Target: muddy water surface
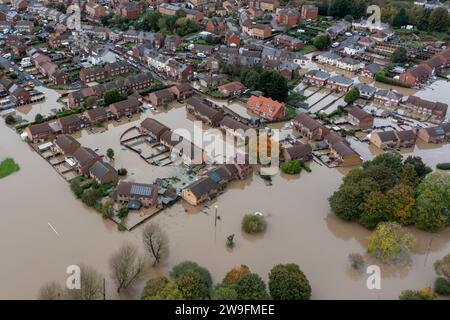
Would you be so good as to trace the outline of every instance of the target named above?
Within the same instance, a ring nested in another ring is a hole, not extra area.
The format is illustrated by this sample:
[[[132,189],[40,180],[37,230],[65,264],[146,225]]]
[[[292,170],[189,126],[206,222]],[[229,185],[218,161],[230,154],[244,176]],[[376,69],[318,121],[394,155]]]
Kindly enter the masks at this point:
[[[419,242],[419,251],[413,256],[411,267],[401,269],[382,267],[382,289],[370,291],[366,287],[366,275],[350,269],[347,257],[352,252],[365,253],[368,231],[358,225],[343,222],[331,214],[327,199],[340,184],[343,171],[312,164],[312,173],[302,172],[299,177],[290,177],[278,174],[273,178],[273,186],[269,186],[256,175],[246,181],[231,183],[224,194],[210,204],[210,209],[200,207],[194,208],[182,201],[153,218],[167,231],[170,241],[170,255],[167,261],[156,270],[151,270],[147,277],[157,274],[165,274],[176,264],[187,259],[196,261],[210,270],[215,281],[220,281],[230,268],[239,264],[246,264],[265,279],[272,266],[278,263],[297,262],[307,275],[313,288],[313,299],[376,299],[381,298],[396,299],[402,289],[430,286],[435,278],[433,262],[450,251],[450,230],[433,235],[412,229]],[[71,264],[83,263],[93,266],[107,278],[107,295],[109,299],[138,297],[143,282],[120,297],[116,295],[108,272],[108,259],[112,252],[126,240],[141,245],[141,228],[123,234],[117,231],[115,224],[104,220],[73,197],[68,185],[48,164],[21,141],[18,135],[0,123],[0,159],[10,155],[21,165],[20,171],[0,181],[1,214],[0,231],[0,251],[2,255],[0,262],[0,298],[19,298],[34,299],[41,285],[50,280],[65,280],[65,268]],[[144,118],[144,114],[138,119],[111,124],[107,132],[95,135],[84,132],[77,136],[82,144],[95,148],[102,154],[109,146],[116,150],[115,164],[117,168],[124,166],[131,171],[130,179],[141,181],[153,179],[160,175],[171,174],[171,168],[152,168],[131,151],[121,151],[118,140],[121,133]],[[240,225],[243,214],[260,210],[267,216],[268,228],[264,236],[250,237],[241,233]],[[185,127],[191,130],[192,121],[187,119],[185,109],[179,107],[153,116],[172,128]],[[436,150],[419,149],[428,163],[436,163]],[[225,245],[226,237],[235,233],[236,247],[229,251]],[[214,229],[214,205],[218,205],[218,211],[221,218]],[[439,158],[448,154],[448,149],[441,148],[445,154],[439,153]],[[59,234],[50,229],[49,222]],[[377,263],[367,258],[368,263]]]

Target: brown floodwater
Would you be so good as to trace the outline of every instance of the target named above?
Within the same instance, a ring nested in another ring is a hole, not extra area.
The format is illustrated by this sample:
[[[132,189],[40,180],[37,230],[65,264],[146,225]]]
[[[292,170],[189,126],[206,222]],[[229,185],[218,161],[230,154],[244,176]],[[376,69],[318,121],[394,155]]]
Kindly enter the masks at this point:
[[[170,256],[157,270],[150,267],[146,278],[159,274],[166,274],[176,264],[185,260],[193,260],[209,269],[215,282],[220,281],[228,270],[239,264],[246,264],[266,280],[268,272],[275,264],[291,262],[299,264],[311,282],[314,299],[396,299],[401,290],[431,286],[435,277],[433,262],[450,251],[450,228],[434,235],[411,228],[418,240],[419,247],[408,268],[382,267],[381,290],[367,290],[366,285],[367,274],[351,270],[347,255],[356,252],[364,254],[369,264],[380,264],[365,255],[367,237],[371,233],[357,224],[343,222],[331,213],[327,199],[338,187],[346,170],[330,169],[312,162],[312,173],[303,172],[296,178],[277,173],[271,186],[256,175],[246,180],[231,183],[223,194],[209,204],[209,208],[191,206],[181,201],[152,218],[167,231],[170,241]],[[16,133],[0,123],[0,158],[13,157],[21,167],[20,171],[0,181],[1,212],[0,233],[0,251],[2,255],[0,262],[0,299],[14,298],[34,299],[41,285],[50,280],[64,281],[66,266],[73,264],[84,263],[95,268],[107,278],[107,299],[138,298],[144,282],[120,296],[116,295],[112,281],[109,277],[108,258],[125,241],[136,243],[143,252],[140,226],[131,232],[120,233],[113,222],[103,220],[99,215],[74,198],[67,184],[51,166],[29,148]],[[144,182],[172,174],[177,167],[151,167],[137,155],[120,147],[119,137],[127,128],[137,124],[147,115],[140,115],[129,121],[110,124],[107,132],[92,134],[85,131],[76,136],[83,145],[98,149],[101,154],[111,146],[115,151],[115,168],[126,167],[130,172],[129,179]],[[242,234],[240,227],[242,216],[259,210],[267,217],[268,229],[262,236],[253,237]],[[192,119],[188,118],[184,107],[176,107],[156,114],[148,113],[173,129],[183,127],[192,130]],[[448,146],[434,149],[417,148],[428,163],[440,162],[435,157],[448,156]],[[236,247],[230,250],[225,247],[226,236],[235,234]],[[221,218],[214,229],[214,205],[218,205],[218,212]],[[50,228],[49,223],[54,227],[58,235]],[[373,155],[368,150],[367,157]]]

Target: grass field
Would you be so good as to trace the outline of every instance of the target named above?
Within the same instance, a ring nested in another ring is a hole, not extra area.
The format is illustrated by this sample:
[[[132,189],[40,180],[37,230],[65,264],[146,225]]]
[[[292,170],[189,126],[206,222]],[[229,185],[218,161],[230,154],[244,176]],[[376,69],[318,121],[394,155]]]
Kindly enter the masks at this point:
[[[15,172],[20,170],[20,168],[18,164],[12,159],[11,158],[7,158],[1,162],[0,165],[0,178],[3,178],[10,175]]]

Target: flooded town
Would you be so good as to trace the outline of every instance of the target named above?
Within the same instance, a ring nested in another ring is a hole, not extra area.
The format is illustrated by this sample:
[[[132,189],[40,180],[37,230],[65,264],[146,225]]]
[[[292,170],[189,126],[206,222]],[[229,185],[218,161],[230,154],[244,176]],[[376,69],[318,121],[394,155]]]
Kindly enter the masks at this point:
[[[14,0],[0,4],[0,191],[2,203],[0,230],[0,299],[81,300],[312,300],[432,300],[450,299],[450,119],[450,7],[447,1],[401,1],[378,21],[372,22],[365,0],[293,1],[262,0],[258,1],[48,1]],[[80,273],[80,287],[69,287],[70,269]]]

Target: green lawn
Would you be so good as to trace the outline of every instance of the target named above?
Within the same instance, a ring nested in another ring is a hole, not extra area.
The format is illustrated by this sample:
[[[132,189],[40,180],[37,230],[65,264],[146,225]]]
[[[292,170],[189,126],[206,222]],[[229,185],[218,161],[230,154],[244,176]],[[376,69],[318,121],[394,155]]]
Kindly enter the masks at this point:
[[[0,178],[3,178],[10,175],[15,172],[20,170],[20,168],[18,164],[12,159],[11,158],[7,158],[1,162],[0,165]]]
[[[308,54],[317,50],[317,48],[313,45],[305,45],[303,49],[299,52],[302,54]]]

